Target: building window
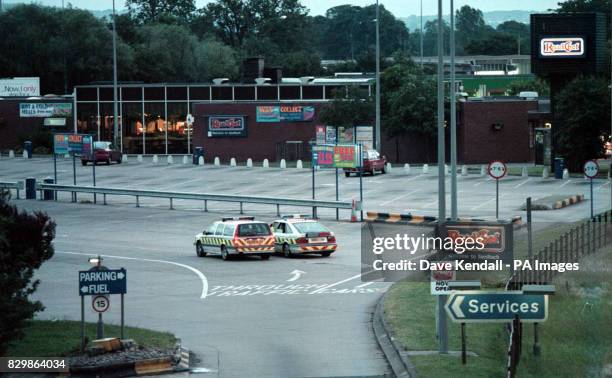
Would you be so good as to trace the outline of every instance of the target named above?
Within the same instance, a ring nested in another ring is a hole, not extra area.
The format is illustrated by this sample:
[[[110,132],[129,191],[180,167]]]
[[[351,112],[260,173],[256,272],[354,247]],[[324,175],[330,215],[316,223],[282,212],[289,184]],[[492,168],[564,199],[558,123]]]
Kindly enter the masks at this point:
[[[97,135],[97,103],[78,103],[77,116],[77,132],[87,134]]]
[[[166,154],[166,148],[165,111],[164,102],[145,102],[145,126],[146,130],[145,141],[145,150],[147,154]]]
[[[180,87],[168,86],[167,89],[167,99],[171,101],[186,101],[187,99],[187,87]]]
[[[143,154],[143,136],[142,113],[142,103],[122,103],[122,118],[124,121],[124,127],[122,128],[123,138],[123,152],[133,154]]]
[[[78,88],[77,91],[77,101],[97,101],[97,88],[93,87],[95,88]]]
[[[188,150],[187,145],[187,138],[188,140],[186,125],[187,107],[187,103],[168,103],[167,107],[168,115],[168,121],[167,125],[168,129],[168,153],[187,153]]]

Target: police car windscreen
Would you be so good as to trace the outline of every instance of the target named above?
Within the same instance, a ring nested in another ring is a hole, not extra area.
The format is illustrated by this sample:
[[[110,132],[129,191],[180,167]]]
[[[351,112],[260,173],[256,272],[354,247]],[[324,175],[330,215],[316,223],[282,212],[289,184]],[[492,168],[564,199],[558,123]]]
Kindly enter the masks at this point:
[[[302,223],[294,223],[294,227],[301,233],[309,233],[314,232],[318,233],[323,232],[329,232],[329,231],[326,227],[321,224],[317,222],[304,222]]]
[[[270,233],[269,226],[264,223],[250,223],[244,224],[239,225],[238,234],[240,236],[254,236],[269,235]]]

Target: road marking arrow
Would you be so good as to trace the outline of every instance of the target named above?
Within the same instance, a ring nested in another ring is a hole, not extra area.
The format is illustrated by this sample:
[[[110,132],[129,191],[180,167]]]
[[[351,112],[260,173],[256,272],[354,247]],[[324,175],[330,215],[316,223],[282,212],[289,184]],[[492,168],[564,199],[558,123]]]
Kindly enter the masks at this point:
[[[464,296],[458,295],[454,298],[456,298],[451,307],[452,310],[455,314],[457,318],[465,318],[465,314],[462,311],[460,307],[464,299]]]
[[[294,276],[287,280],[287,282],[291,282],[295,281],[301,277],[301,275],[306,273],[306,272],[298,270],[295,270],[290,273],[291,274]]]

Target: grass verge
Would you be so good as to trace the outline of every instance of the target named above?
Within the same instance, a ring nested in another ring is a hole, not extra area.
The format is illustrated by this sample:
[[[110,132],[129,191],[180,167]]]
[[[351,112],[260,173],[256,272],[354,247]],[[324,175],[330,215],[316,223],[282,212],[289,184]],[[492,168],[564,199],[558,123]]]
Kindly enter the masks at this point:
[[[16,357],[62,357],[78,353],[80,342],[80,321],[56,321],[34,320],[29,322],[28,326],[25,330],[25,337],[9,347],[7,356]],[[166,332],[160,332],[147,329],[131,327],[125,327],[125,337],[133,339],[140,345],[165,349],[173,347],[177,339],[174,335]],[[120,327],[115,325],[105,325],[105,336],[112,337],[120,335]],[[96,323],[86,323],[85,333],[89,340],[95,339]]]
[[[612,246],[608,246],[595,254],[581,259],[579,271],[562,273],[554,280],[558,293],[549,298],[549,319],[540,325],[541,356],[537,357],[532,354],[533,336],[533,326],[525,323],[523,337],[523,351],[516,377],[554,377],[609,376],[612,372],[612,298],[610,274],[612,270]],[[460,376],[481,377],[504,376],[506,371],[508,336],[501,323],[467,324],[466,329],[468,350],[476,353],[479,357],[468,357],[467,366],[461,365],[460,357],[436,354],[410,357],[420,377],[455,377]],[[385,317],[396,337],[408,351],[437,351],[435,335],[435,317],[434,313],[436,298],[429,293],[429,283],[411,282],[400,282],[391,287],[385,301]],[[449,346],[451,350],[460,350],[460,324],[449,322]],[[550,230],[551,236],[559,231]]]

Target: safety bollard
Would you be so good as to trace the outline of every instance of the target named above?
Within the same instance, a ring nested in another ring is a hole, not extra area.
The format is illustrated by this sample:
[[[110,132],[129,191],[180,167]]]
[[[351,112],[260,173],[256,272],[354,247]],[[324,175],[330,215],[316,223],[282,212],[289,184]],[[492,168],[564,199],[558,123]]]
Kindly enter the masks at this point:
[[[523,166],[525,167],[522,167],[521,173],[521,177],[525,178],[528,177],[528,172],[527,167]]]
[[[391,173],[392,171],[392,164],[389,162],[387,162],[385,168],[385,172],[387,173]]]
[[[155,153],[155,155],[153,155],[152,162],[153,164],[157,164],[158,162],[158,157]]]
[[[542,178],[546,179],[547,178],[549,177],[549,168],[550,167],[546,166],[544,168],[543,166],[542,174]]]
[[[200,156],[198,160],[198,165],[203,166],[204,164],[204,157],[202,156]]]
[[[236,160],[233,156],[230,160],[230,166],[232,167],[236,167]]]
[[[252,168],[253,167],[253,163],[251,158],[248,158],[246,162],[246,166],[249,168]]]
[[[9,158],[14,158],[15,156],[14,150],[9,150]]]
[[[466,165],[463,165],[461,168],[461,175],[463,176],[467,176],[468,174],[468,169]]]
[[[167,158],[167,164],[173,164],[173,157],[172,155],[168,155]]]
[[[220,159],[219,157],[215,157],[214,160],[214,166],[218,166],[217,167],[221,165],[220,163]]]
[[[185,155],[184,155],[182,160],[182,164],[184,165],[188,164],[188,157]]]
[[[563,170],[563,179],[569,179],[569,172],[567,168]]]
[[[422,167],[422,173],[424,174],[428,174],[429,172],[429,168],[428,164],[424,164]]]
[[[127,163],[129,159],[127,154],[123,155],[121,157],[121,162],[123,163]]]
[[[411,169],[410,164],[406,163],[404,165],[404,170],[405,174],[410,174]]]
[[[303,167],[303,165],[302,160],[297,160],[296,164],[296,168],[298,169],[302,169]]]
[[[140,164],[141,163],[143,162],[143,157],[140,153],[138,156],[137,154],[137,160]]]
[[[269,163],[268,159],[264,159],[262,165],[263,168],[269,168]]]
[[[485,165],[481,165],[480,176],[485,176],[486,174],[486,169]]]
[[[286,163],[285,159],[281,159],[280,162],[280,167],[281,169],[285,169],[286,167]]]

